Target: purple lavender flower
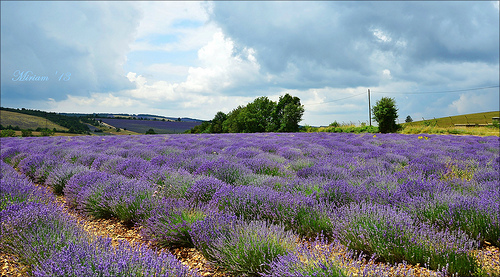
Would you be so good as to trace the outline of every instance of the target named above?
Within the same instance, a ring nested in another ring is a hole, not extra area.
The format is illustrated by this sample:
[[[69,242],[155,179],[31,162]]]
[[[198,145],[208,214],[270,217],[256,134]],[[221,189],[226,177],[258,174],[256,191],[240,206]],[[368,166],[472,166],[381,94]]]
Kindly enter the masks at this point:
[[[164,247],[194,247],[192,239],[189,233],[192,224],[204,218],[206,211],[200,207],[193,207],[192,203],[182,199],[168,199],[166,198],[154,208],[148,218],[147,218],[141,222],[142,227],[141,231],[144,237],[158,245]]]
[[[44,184],[51,186],[53,189],[54,193],[58,194],[62,194],[65,187],[71,177],[76,174],[81,172],[88,171],[87,167],[81,165],[77,165],[62,163],[57,165],[54,169],[48,176]]]
[[[191,232],[195,246],[204,254],[207,259],[224,268],[230,273],[238,275],[257,275],[262,273],[269,269],[269,265],[275,258],[295,251],[297,243],[297,236],[293,233],[289,231],[285,231],[283,226],[272,225],[264,221],[256,221],[246,222],[230,216],[222,215],[216,215],[194,223]]]
[[[33,276],[140,276],[200,276],[195,272],[190,270],[185,266],[171,254],[165,251],[161,252],[159,255],[144,245],[135,246],[131,246],[126,242],[120,241],[116,247],[112,245],[110,239],[96,238],[90,243],[69,243],[49,258],[34,266],[33,272]]]
[[[195,203],[207,203],[211,201],[213,196],[218,190],[228,188],[231,186],[216,178],[212,177],[202,177],[194,182],[194,183],[191,187],[186,190],[185,198]]]
[[[43,189],[39,187],[35,187],[29,179],[19,174],[9,165],[0,160],[0,211],[14,204],[26,202],[39,202],[48,203],[54,201],[53,195],[49,194]]]
[[[478,269],[478,264],[470,252],[479,247],[479,242],[471,239],[462,231],[437,230],[431,225],[420,222],[404,212],[386,205],[366,203],[361,203],[342,207],[335,212],[334,231],[334,236],[351,249],[362,251],[369,254],[375,254],[382,260],[390,263],[406,261],[412,264],[418,263],[422,264],[427,263],[431,269],[440,269],[448,263],[450,273],[457,273],[461,275],[474,275]]]

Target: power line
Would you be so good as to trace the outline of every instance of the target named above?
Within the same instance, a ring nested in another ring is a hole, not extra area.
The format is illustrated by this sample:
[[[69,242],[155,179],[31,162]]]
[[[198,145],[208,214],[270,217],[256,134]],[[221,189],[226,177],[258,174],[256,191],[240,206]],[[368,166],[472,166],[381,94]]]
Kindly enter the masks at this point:
[[[356,97],[361,95],[365,95],[365,92],[358,94],[343,98],[335,99],[336,100],[327,101],[319,103],[315,103],[305,104],[305,103],[302,105],[317,105],[329,103],[335,102],[351,98]]]
[[[401,95],[410,94],[431,94],[438,93],[436,94],[445,93],[453,93],[457,92],[474,91],[486,89],[497,88],[499,88],[500,86],[498,85],[494,86],[493,86],[474,88],[463,89],[457,90],[439,91],[409,92],[392,92],[376,91],[370,90],[371,92],[388,94],[403,94]],[[324,104],[331,103],[344,100],[362,95],[365,95],[365,92],[362,93],[346,97],[319,103],[315,103],[303,104],[308,106],[313,105],[319,105]]]
[[[444,93],[452,93],[456,92],[473,91],[487,89],[496,88],[500,87],[499,85],[495,85],[497,86],[482,87],[476,88],[463,89],[457,90],[441,91],[437,91],[417,92],[390,92],[378,91],[374,91],[372,90],[371,92],[379,93],[392,94],[425,94]]]

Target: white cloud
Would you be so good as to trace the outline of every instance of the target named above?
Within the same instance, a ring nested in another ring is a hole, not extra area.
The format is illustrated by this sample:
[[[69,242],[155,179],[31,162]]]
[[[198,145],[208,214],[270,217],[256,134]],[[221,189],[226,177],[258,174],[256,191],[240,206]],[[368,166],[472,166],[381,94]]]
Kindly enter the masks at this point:
[[[379,29],[373,29],[372,31],[374,36],[379,40],[383,42],[391,42],[392,40],[392,38],[387,34],[381,30]]]
[[[448,107],[452,115],[453,114],[464,114],[477,112],[482,111],[490,111],[495,110],[494,106],[492,107],[491,103],[495,101],[498,105],[498,94],[496,99],[492,99],[492,94],[486,94],[470,93],[468,94],[461,94],[458,100],[453,101]],[[498,106],[497,104],[496,110],[498,110]]]
[[[184,93],[194,92],[213,93],[221,93],[225,90],[237,86],[244,86],[260,78],[259,73],[260,65],[257,63],[252,49],[245,49],[242,55],[237,56],[233,55],[234,43],[229,39],[224,37],[223,32],[218,32],[213,35],[212,40],[198,51],[198,58],[201,64],[201,67],[191,67],[186,81],[180,84],[181,90]]]
[[[137,113],[146,108],[146,105],[140,101],[132,99],[129,97],[124,97],[114,93],[91,93],[88,97],[67,95],[66,99],[60,101],[56,101],[53,99],[49,99],[45,103],[48,110],[61,112],[78,113],[101,112],[112,112],[121,113],[125,110]]]
[[[202,2],[190,1],[185,2],[165,1],[158,1],[148,2],[141,1],[134,2],[137,8],[141,9],[144,15],[137,30],[136,41],[130,45],[132,51],[185,51],[198,49],[204,45],[211,39],[212,35],[216,30],[216,26],[207,22],[208,18],[207,12],[204,6],[211,4]],[[167,36],[174,37],[173,41],[163,42],[154,41],[155,37],[161,39]]]
[[[388,79],[392,79],[391,72],[390,70],[386,69],[385,68],[382,72],[383,76]]]

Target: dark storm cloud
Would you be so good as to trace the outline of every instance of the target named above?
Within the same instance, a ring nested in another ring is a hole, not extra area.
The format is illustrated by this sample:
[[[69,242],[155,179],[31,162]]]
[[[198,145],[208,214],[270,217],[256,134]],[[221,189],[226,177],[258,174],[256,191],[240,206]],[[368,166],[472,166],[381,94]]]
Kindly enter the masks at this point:
[[[127,3],[43,2],[2,2],[1,27],[1,42],[2,100],[15,101],[44,99],[51,98],[57,100],[63,99],[68,95],[86,95],[90,92],[116,91],[132,87],[121,67],[125,60],[125,56],[128,51],[128,45],[133,39],[133,33],[139,22],[140,14]],[[41,77],[37,78],[18,78],[25,75]]]
[[[215,1],[211,11],[211,17],[240,48],[249,47],[255,49],[257,60],[261,64],[263,73],[277,74],[276,80],[285,87],[301,84],[313,83],[317,86],[348,87],[368,85],[378,85],[380,72],[385,68],[389,68],[394,78],[402,77],[406,81],[420,81],[412,76],[412,72],[418,72],[423,67],[432,71],[435,64],[473,63],[498,64],[499,56],[499,18],[498,9],[490,2],[431,2],[427,1],[417,2],[343,2],[337,1],[329,2],[239,2]]]

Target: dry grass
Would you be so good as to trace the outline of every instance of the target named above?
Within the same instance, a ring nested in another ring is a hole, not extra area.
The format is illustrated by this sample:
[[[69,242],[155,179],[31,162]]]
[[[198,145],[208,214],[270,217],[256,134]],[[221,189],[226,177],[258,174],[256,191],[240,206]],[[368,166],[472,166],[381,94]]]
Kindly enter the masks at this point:
[[[43,118],[35,116],[13,112],[2,110],[0,113],[0,124],[5,127],[9,125],[14,126],[12,127],[18,126],[22,129],[32,129],[34,130],[38,128],[47,128],[52,130],[54,128],[67,131],[68,129]]]

